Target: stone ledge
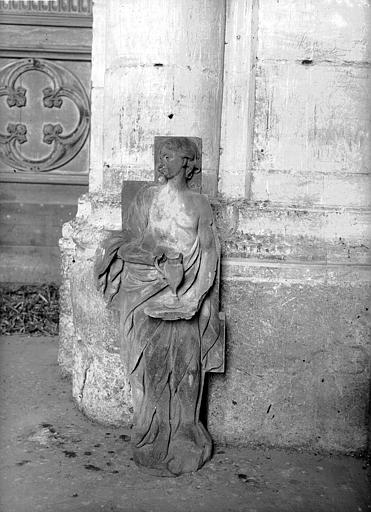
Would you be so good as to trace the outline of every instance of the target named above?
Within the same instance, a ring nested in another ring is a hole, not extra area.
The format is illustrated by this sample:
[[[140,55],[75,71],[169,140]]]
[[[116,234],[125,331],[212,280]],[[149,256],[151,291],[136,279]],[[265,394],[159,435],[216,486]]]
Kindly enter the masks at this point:
[[[229,200],[222,197],[210,198],[212,205],[221,242],[223,257],[269,260],[319,262],[323,263],[360,264],[370,264],[368,227],[370,222],[370,211],[366,209],[331,207],[326,208],[322,207],[303,208],[295,205],[289,206],[278,203],[262,202],[249,202],[245,200]],[[96,193],[83,195],[80,199],[76,221],[83,231],[85,225],[91,225],[96,230],[121,230],[121,200],[119,194],[102,194]],[[68,236],[65,228],[63,236]]]
[[[371,265],[345,264],[340,264],[321,262],[285,262],[274,260],[273,261],[236,258],[224,258],[222,264],[222,281],[247,281],[255,283],[270,283],[277,282],[288,285],[292,284],[303,283],[308,286],[323,285],[333,286],[331,285],[344,286],[371,283]]]

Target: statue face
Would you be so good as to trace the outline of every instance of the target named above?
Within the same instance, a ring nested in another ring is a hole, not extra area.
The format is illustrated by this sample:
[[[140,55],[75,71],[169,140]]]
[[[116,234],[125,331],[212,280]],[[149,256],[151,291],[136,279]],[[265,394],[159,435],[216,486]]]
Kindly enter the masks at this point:
[[[160,152],[159,158],[160,162],[158,168],[158,172],[164,176],[168,179],[170,179],[176,176],[181,172],[185,172],[185,159],[180,153],[165,147],[163,147]]]

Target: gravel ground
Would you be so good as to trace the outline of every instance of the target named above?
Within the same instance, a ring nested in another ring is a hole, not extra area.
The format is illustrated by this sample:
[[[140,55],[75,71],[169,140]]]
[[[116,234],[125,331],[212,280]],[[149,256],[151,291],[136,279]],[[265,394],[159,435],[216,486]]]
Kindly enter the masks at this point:
[[[54,285],[24,285],[0,283],[0,335],[27,334],[31,334],[32,336],[43,335],[58,335],[59,323],[59,288]]]
[[[243,512],[332,512],[364,512],[371,509],[371,501],[368,491],[366,462],[352,457],[327,456],[290,451],[238,448],[216,447],[213,460],[197,473],[174,478],[159,478],[141,472],[132,461],[130,450],[130,430],[107,427],[90,422],[78,411],[71,400],[70,383],[60,377],[56,360],[57,350],[57,337],[8,336],[0,338],[0,367],[1,383],[0,512],[7,512],[97,512],[158,512]]]

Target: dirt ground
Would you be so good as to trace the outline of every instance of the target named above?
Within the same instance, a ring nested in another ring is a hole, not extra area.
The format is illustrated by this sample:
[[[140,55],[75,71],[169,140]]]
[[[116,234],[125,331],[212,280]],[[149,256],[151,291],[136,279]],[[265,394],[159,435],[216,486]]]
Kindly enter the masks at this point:
[[[142,473],[131,460],[130,445],[130,431],[95,424],[86,419],[76,408],[71,398],[70,383],[60,378],[56,359],[58,338],[9,336],[0,338],[0,369],[1,383],[0,512],[7,512],[86,512],[120,512],[210,512],[268,512],[272,511],[297,512],[364,512],[371,509],[371,502],[367,480],[367,464],[362,460],[351,457],[328,456],[290,451],[220,447],[215,447],[214,459],[197,473],[174,478],[161,478]]]

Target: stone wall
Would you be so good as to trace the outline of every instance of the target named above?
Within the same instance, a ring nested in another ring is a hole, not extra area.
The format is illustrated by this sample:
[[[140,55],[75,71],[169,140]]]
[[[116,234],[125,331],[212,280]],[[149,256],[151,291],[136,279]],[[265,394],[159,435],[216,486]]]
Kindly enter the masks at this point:
[[[91,418],[114,423],[131,422],[130,391],[117,354],[118,337],[113,314],[106,310],[92,283],[92,267],[96,246],[110,229],[120,229],[120,187],[126,179],[149,179],[152,167],[151,143],[155,134],[200,136],[204,139],[205,189],[213,205],[223,249],[222,280],[222,304],[227,316],[227,367],[225,375],[212,375],[208,388],[208,425],[215,441],[239,444],[260,444],[286,447],[295,446],[347,453],[366,449],[370,373],[369,316],[367,298],[370,278],[368,260],[369,193],[366,183],[369,160],[369,58],[366,44],[369,5],[364,0],[297,3],[292,0],[228,1],[226,13],[218,2],[177,1],[177,7],[164,1],[155,4],[139,0],[133,13],[129,2],[119,4],[97,2],[93,43],[93,113],[90,194],[81,199],[77,219],[66,225],[61,243],[65,271],[60,360],[63,370],[74,373],[74,399]],[[143,37],[144,27],[153,24],[162,28],[152,41]],[[168,9],[176,24],[163,26],[158,8]],[[192,31],[174,35],[170,26],[192,26]],[[140,32],[133,17],[142,21]],[[111,31],[105,32],[105,16]],[[135,45],[131,30],[137,34]]]

